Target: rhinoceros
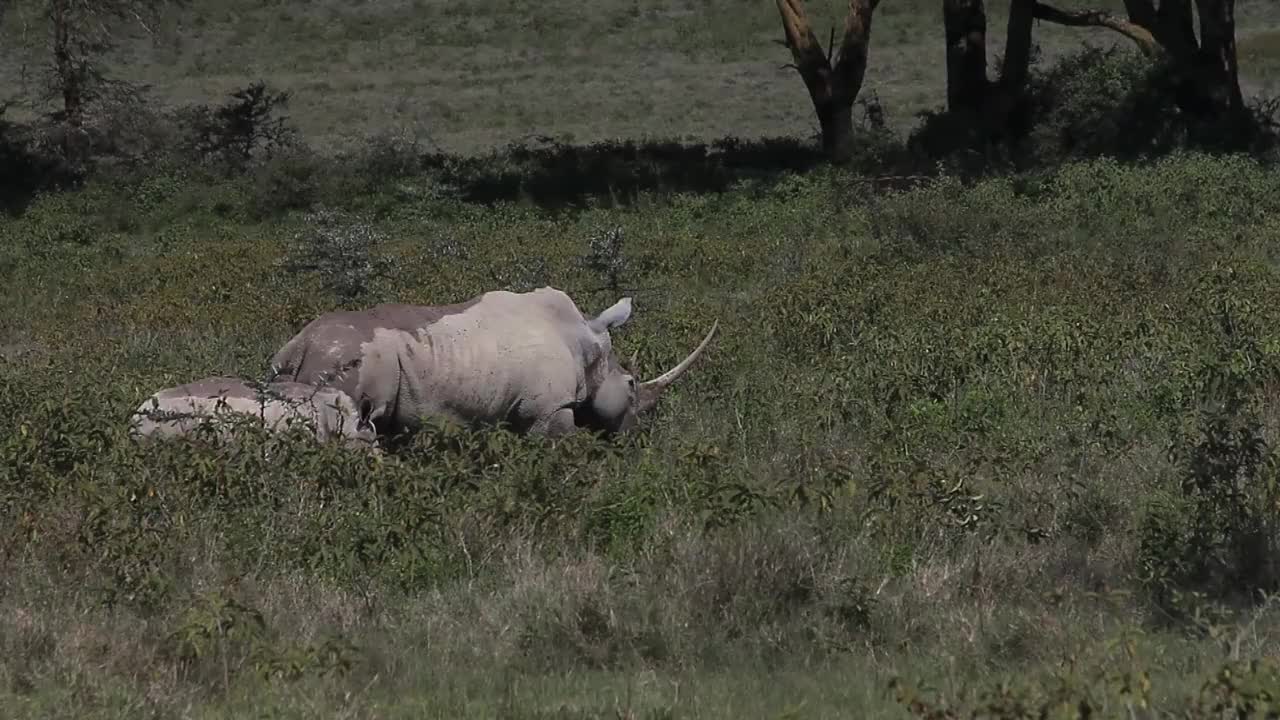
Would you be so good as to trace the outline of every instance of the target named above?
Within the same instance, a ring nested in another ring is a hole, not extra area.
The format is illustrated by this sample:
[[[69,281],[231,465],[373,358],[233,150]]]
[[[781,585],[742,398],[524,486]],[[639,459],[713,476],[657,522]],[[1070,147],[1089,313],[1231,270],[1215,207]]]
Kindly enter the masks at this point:
[[[258,417],[270,431],[282,432],[295,425],[309,427],[320,441],[336,440],[350,447],[376,449],[376,432],[370,424],[360,422],[355,405],[347,395],[339,390],[292,382],[270,382],[262,386],[262,394],[250,383],[239,378],[218,376],[206,378],[156,392],[137,407],[130,419],[130,433],[139,438],[167,438],[190,434],[205,423],[213,423],[221,436],[226,437],[227,425],[217,421],[225,419],[244,420],[246,416]]]
[[[381,435],[418,430],[424,417],[452,421],[467,427],[502,425],[515,433],[560,436],[583,429],[610,434],[631,430],[639,416],[655,407],[663,390],[680,377],[701,354],[717,330],[718,320],[694,351],[670,371],[640,384],[614,353],[609,331],[626,323],[633,312],[631,297],[623,298],[593,318],[586,318],[568,295],[559,289],[544,287],[528,292],[490,291],[461,303],[442,305],[381,304],[364,310],[331,312],[312,320],[272,357],[272,377],[339,388],[357,403],[361,420],[373,423]]]

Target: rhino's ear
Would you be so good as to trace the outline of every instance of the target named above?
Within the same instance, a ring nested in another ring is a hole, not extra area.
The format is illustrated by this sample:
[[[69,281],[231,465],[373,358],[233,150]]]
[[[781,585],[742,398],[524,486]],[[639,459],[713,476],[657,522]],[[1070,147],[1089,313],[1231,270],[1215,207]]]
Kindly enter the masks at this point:
[[[588,322],[591,329],[597,334],[606,332],[611,329],[622,325],[628,321],[632,312],[632,298],[625,297]]]

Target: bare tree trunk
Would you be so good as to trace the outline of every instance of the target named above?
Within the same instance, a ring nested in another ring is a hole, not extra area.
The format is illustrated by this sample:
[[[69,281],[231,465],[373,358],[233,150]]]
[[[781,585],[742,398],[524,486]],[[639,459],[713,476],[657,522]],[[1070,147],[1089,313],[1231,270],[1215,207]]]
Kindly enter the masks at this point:
[[[1019,97],[1025,88],[1029,75],[1032,45],[1032,34],[1034,19],[1035,0],[1011,0],[1010,12],[1008,20],[1004,61],[1001,73],[1001,89],[1007,95]]]
[[[80,74],[72,49],[72,33],[71,0],[51,0],[50,17],[53,27],[55,69],[63,102],[64,121],[72,128],[78,128],[82,123],[83,100]]]
[[[815,110],[818,116],[824,153],[835,162],[846,162],[854,155],[852,102],[845,104],[841,102],[831,102]]]
[[[1158,8],[1153,5],[1154,0],[1131,0],[1131,4],[1145,4],[1151,9],[1142,11],[1143,16],[1152,18],[1154,23],[1150,28],[1164,47],[1176,57],[1187,57],[1197,49],[1194,15],[1192,9],[1191,0],[1159,0]]]
[[[809,23],[802,0],[776,0],[788,46],[794,59],[794,66],[804,81],[819,120],[824,151],[832,162],[843,163],[852,158],[855,148],[853,138],[852,107],[862,86],[865,77],[873,12],[880,0],[850,0],[838,54],[833,64],[830,53],[836,52],[833,46],[825,54]]]
[[[983,0],[943,0],[944,35],[946,47],[947,102],[949,111],[956,112],[962,110],[979,112],[986,102],[988,87],[986,49],[985,43],[987,24]]]
[[[950,113],[967,113],[976,127],[980,127],[989,135],[1001,135],[1007,128],[1011,115],[1022,99],[1029,73],[1035,0],[1012,0],[1007,28],[1006,50],[998,84],[988,78],[986,48],[987,22],[983,0],[943,0],[944,33],[947,50],[947,100]]]
[[[1235,40],[1234,0],[1197,0],[1201,31],[1200,46],[1197,55],[1199,75],[1197,84],[1202,89],[1211,111],[1217,115],[1237,115],[1245,108],[1238,78],[1238,64]]]
[[[63,125],[61,129],[61,146],[63,158],[73,165],[79,165],[84,158],[84,137],[83,133],[85,77],[82,61],[76,57],[74,43],[75,24],[73,0],[50,0],[49,17],[52,25],[53,39],[54,69],[63,104]]]

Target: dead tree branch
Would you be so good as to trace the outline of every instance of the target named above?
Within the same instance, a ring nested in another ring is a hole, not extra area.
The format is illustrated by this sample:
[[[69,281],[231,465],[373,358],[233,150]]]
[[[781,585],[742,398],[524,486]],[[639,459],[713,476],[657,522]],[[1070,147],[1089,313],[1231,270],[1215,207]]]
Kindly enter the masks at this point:
[[[1150,57],[1156,57],[1162,53],[1163,49],[1150,30],[1138,24],[1104,11],[1097,10],[1065,11],[1037,1],[1034,6],[1034,18],[1066,26],[1083,27],[1100,27],[1110,29],[1123,35],[1133,41],[1143,53]]]
[[[794,59],[794,64],[806,85],[812,98],[816,101],[829,95],[829,76],[831,72],[831,66],[810,25],[801,0],[777,0],[777,6],[782,20],[787,46],[790,50]]]

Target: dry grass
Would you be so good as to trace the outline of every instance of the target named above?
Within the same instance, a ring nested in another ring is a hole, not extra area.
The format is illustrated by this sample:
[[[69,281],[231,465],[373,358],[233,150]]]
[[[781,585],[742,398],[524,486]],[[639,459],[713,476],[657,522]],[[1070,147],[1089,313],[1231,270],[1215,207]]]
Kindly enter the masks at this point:
[[[1059,545],[1023,552],[974,550],[982,569],[948,551],[924,557],[906,574],[878,582],[865,597],[873,603],[869,628],[853,632],[822,614],[848,590],[836,580],[865,568],[870,547],[831,546],[802,526],[746,527],[711,542],[688,528],[667,526],[669,551],[626,568],[582,549],[550,562],[525,546],[507,547],[483,582],[458,584],[408,597],[384,593],[367,595],[288,572],[229,578],[209,560],[191,588],[195,606],[212,591],[232,592],[261,613],[278,649],[313,644],[338,635],[359,640],[357,664],[346,677],[307,677],[288,683],[255,680],[253,646],[228,640],[189,666],[174,659],[170,633],[187,621],[181,611],[147,618],[94,606],[31,566],[10,566],[8,577],[22,577],[21,586],[6,582],[0,613],[0,706],[8,717],[53,717],[74,706],[76,717],[173,716],[199,706],[203,718],[272,711],[287,716],[397,717],[546,716],[774,717],[791,712],[807,717],[844,717],[855,706],[866,717],[902,717],[885,688],[889,678],[902,674],[964,697],[996,667],[1049,670],[1068,657],[1084,665],[1118,661],[1105,639],[1125,632],[1124,599],[1072,591],[1108,551],[1065,553]],[[1222,656],[1263,657],[1280,637],[1280,612],[1264,606],[1224,638],[1222,650],[1160,638],[1157,674],[1203,672]]]
[[[672,528],[671,551],[633,568],[621,568],[593,553],[577,551],[550,563],[523,547],[510,548],[484,583],[458,585],[408,598],[382,594],[368,597],[291,574],[228,579],[206,564],[210,577],[193,580],[192,596],[233,588],[242,601],[260,611],[280,646],[311,644],[335,634],[360,639],[359,666],[347,678],[269,686],[252,680],[253,647],[228,643],[190,667],[174,660],[168,634],[185,621],[180,613],[148,618],[93,607],[55,581],[40,585],[31,567],[11,567],[24,585],[5,587],[0,645],[9,661],[0,665],[0,703],[9,717],[44,713],[58,693],[73,691],[77,711],[109,716],[133,710],[166,715],[192,703],[231,712],[264,703],[293,713],[350,711],[355,718],[419,708],[444,715],[487,715],[506,706],[529,718],[541,710],[580,707],[592,717],[612,706],[675,710],[682,716],[767,717],[797,704],[820,716],[836,716],[845,702],[892,711],[883,690],[889,676],[904,670],[959,689],[977,680],[992,663],[1041,666],[1075,644],[1088,654],[1101,650],[1083,638],[1112,630],[1106,606],[1046,605],[1026,589],[1066,579],[1049,551],[987,557],[980,580],[971,564],[933,558],[869,593],[876,632],[864,638],[821,613],[847,591],[837,580],[859,565],[868,548],[828,546],[800,527],[750,528],[708,544],[699,532]],[[732,675],[753,677],[776,666],[775,687],[736,691]],[[1262,646],[1272,635],[1270,614],[1266,631],[1253,641]],[[707,655],[737,646],[730,656]]]
[[[127,77],[152,84],[156,98],[165,103],[210,102],[258,78],[294,93],[292,116],[308,140],[321,149],[350,144],[381,130],[417,133],[448,151],[470,153],[539,134],[579,143],[602,139],[658,137],[706,140],[719,137],[812,136],[817,130],[804,88],[788,63],[773,3],[708,0],[697,3],[608,1],[588,5],[574,2],[453,4],[426,1],[346,4],[327,2],[265,4],[223,0],[172,13],[154,40],[139,39],[124,46],[119,59]],[[889,110],[889,123],[900,132],[913,126],[916,112],[941,106],[945,95],[940,20],[935,1],[890,0],[877,11],[865,97],[877,96]],[[1280,15],[1262,0],[1239,3],[1244,84],[1257,91],[1271,88],[1271,67],[1252,48],[1280,23]],[[1107,47],[1122,41],[1108,33],[1040,24],[1036,39],[1047,62],[1086,43]],[[5,36],[18,42],[0,60],[0,82],[19,89],[22,68],[32,69],[42,60],[32,51],[34,35],[19,41],[23,11],[8,17]],[[1005,8],[993,2],[989,17],[992,67],[1002,50]],[[812,3],[817,27],[839,22],[840,3]]]

